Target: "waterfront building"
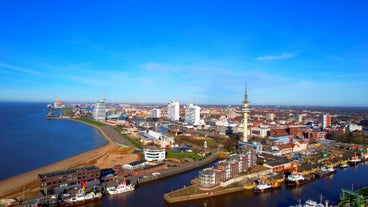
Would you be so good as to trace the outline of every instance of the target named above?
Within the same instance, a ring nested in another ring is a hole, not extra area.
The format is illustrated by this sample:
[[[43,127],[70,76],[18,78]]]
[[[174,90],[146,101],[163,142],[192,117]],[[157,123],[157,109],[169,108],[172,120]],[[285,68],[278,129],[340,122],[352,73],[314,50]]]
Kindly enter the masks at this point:
[[[199,125],[200,123],[200,107],[191,103],[187,105],[185,109],[185,122],[189,124],[195,125]]]
[[[90,166],[86,167],[78,168],[73,169],[58,171],[48,173],[38,174],[38,183],[41,190],[52,190],[56,193],[61,192],[66,189],[75,188],[81,188],[81,183],[86,183],[87,187],[94,186],[100,184],[100,169],[95,166]]]
[[[331,127],[331,115],[327,113],[325,114],[323,114],[322,119],[323,119],[322,122],[322,128],[325,129]]]
[[[172,102],[168,103],[167,108],[167,118],[172,121],[179,121],[180,116],[179,115],[179,109],[180,105],[178,101],[170,101]]]
[[[165,149],[158,149],[154,147],[148,147],[143,149],[145,150],[143,151],[145,160],[150,161],[162,161],[166,159],[166,153]]]
[[[151,118],[156,119],[162,118],[161,117],[161,110],[159,109],[152,109]]]
[[[232,178],[237,177],[241,173],[256,165],[256,158],[257,160],[256,154],[254,150],[249,150],[242,154],[233,154],[229,156],[227,160],[220,161],[216,168],[208,168],[200,172],[198,178],[200,187],[206,189],[214,187],[219,185],[223,182]]]
[[[101,100],[96,103],[94,107],[93,114],[94,120],[98,121],[102,120],[106,120],[106,101],[107,100],[103,99]]]
[[[135,170],[145,168],[143,167],[147,165],[147,161],[145,160],[137,160],[139,161],[135,161],[124,165],[123,166],[124,169]]]
[[[278,155],[277,157],[270,158],[266,159],[267,161],[262,165],[265,167],[272,169],[272,172],[281,172],[289,170],[296,169],[300,166],[300,162],[297,160],[290,160],[283,156],[279,157]],[[268,156],[263,154],[262,156]]]
[[[200,187],[205,189],[209,189],[220,185],[220,183],[226,180],[226,175],[224,170],[222,170],[211,168],[207,168],[200,172],[200,173],[198,177]]]
[[[220,161],[218,166],[217,169],[226,171],[225,172],[225,178],[228,179],[238,176],[239,172],[239,162],[226,160],[227,161]]]
[[[248,104],[249,104],[248,100],[247,87],[246,85],[245,91],[243,105],[242,110],[241,108],[243,115],[243,142],[248,142],[248,133],[249,135],[248,128],[248,113],[250,113],[250,108]]]

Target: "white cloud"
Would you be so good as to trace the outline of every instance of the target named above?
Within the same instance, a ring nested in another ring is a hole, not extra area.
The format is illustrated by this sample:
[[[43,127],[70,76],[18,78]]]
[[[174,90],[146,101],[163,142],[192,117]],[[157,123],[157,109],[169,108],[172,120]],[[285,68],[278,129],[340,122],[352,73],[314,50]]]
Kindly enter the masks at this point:
[[[37,71],[24,68],[19,67],[17,66],[1,63],[0,62],[0,67],[6,68],[11,70],[13,71],[20,72],[25,74],[29,74],[33,75],[42,76],[43,74]]]
[[[263,61],[281,60],[285,59],[289,59],[295,57],[297,54],[297,52],[290,52],[288,53],[283,53],[279,55],[269,55],[257,57],[256,60]]]

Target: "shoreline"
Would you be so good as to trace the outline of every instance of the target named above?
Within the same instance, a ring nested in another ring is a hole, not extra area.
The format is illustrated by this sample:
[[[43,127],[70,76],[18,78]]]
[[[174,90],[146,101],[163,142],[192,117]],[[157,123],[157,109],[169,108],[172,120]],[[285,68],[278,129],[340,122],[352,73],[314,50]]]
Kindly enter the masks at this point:
[[[134,149],[128,146],[122,146],[115,143],[109,138],[101,128],[85,122],[74,119],[67,119],[65,120],[76,121],[82,123],[97,129],[100,134],[106,141],[106,143],[102,145],[92,149],[50,164],[27,172],[16,175],[0,181],[0,199],[13,198],[23,198],[36,196],[39,189],[37,181],[38,174],[55,171],[93,165],[97,166],[101,169],[105,168],[109,168],[119,164],[126,164],[135,161],[139,159],[139,155],[132,153]]]

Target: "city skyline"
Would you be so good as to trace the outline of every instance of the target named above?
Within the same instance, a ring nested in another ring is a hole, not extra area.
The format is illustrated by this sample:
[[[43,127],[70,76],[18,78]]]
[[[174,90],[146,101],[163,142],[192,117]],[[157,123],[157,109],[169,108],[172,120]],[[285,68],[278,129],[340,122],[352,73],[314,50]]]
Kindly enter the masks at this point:
[[[365,36],[368,32],[368,2],[361,0],[350,3],[343,1],[285,1],[276,2],[260,1],[254,2],[230,1],[157,1],[153,2],[145,1],[104,2],[96,1],[83,2],[67,1],[60,2],[48,1],[0,1],[1,32],[0,37],[0,101],[24,101],[53,102],[58,99],[68,102],[96,102],[103,98],[110,102],[133,103],[167,103],[173,100],[185,103],[224,105],[242,105],[245,85],[247,81],[250,105],[296,105],[319,106],[368,106],[367,90],[368,86],[368,40]]]

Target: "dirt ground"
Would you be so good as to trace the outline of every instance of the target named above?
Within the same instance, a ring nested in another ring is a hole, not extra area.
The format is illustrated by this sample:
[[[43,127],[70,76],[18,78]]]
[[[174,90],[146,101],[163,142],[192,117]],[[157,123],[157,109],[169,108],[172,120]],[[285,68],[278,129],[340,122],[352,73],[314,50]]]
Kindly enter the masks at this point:
[[[15,176],[5,180],[0,181],[0,199],[5,198],[16,198],[21,199],[26,198],[32,196],[37,196],[39,191],[37,180],[39,174],[61,170],[64,170],[73,168],[89,166],[93,165],[98,167],[101,169],[106,168],[110,168],[116,165],[120,165],[129,163],[140,159],[139,154],[133,154],[133,149],[129,147],[124,147],[111,143],[107,143],[107,144],[92,150],[44,167],[25,173]]]

